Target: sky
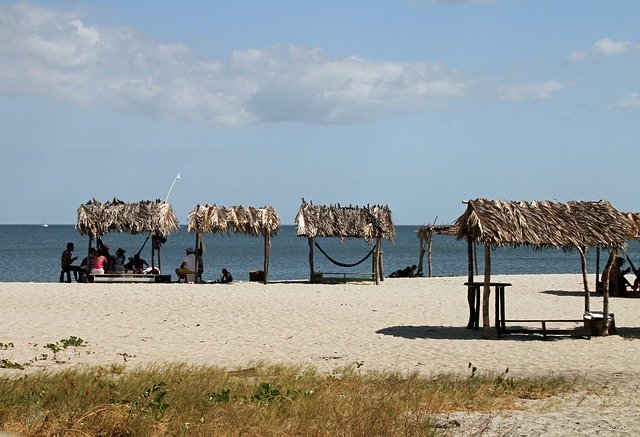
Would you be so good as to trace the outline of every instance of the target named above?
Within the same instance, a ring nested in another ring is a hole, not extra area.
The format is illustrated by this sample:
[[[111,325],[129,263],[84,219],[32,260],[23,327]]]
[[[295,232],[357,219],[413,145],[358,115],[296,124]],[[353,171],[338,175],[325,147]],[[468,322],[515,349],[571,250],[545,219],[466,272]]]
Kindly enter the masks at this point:
[[[315,204],[389,205],[396,225],[449,224],[464,212],[466,200],[478,198],[517,200],[607,200],[622,211],[640,211],[638,183],[640,171],[640,3],[636,0],[422,0],[334,1],[192,0],[171,1],[81,0],[0,2],[0,224],[75,224],[78,206],[88,201],[168,199],[182,224],[188,223],[188,214],[197,204],[274,206],[283,225],[293,224],[302,198]]]

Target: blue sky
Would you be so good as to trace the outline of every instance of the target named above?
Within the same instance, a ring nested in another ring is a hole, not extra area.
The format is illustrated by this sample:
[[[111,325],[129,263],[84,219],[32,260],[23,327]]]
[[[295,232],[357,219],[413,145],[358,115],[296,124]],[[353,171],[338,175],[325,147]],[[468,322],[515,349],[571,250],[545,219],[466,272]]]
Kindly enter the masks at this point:
[[[640,3],[636,0],[421,0],[320,2],[316,1],[88,1],[0,2],[0,171],[2,179],[0,223],[75,223],[77,206],[93,198],[106,202],[114,197],[130,202],[165,197],[178,172],[181,176],[169,198],[182,224],[196,204],[275,206],[283,224],[292,224],[302,197],[315,203],[389,204],[397,224],[450,223],[464,211],[464,200],[480,197],[513,200],[608,200],[621,211],[639,211],[640,63]]]

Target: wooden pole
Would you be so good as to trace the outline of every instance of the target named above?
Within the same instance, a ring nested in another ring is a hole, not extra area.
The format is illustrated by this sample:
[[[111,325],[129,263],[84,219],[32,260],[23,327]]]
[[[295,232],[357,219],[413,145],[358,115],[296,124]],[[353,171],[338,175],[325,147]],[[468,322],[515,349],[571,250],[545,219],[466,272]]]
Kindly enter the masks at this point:
[[[428,239],[428,276],[432,278],[432,246],[433,234],[429,234]]]
[[[373,273],[373,274],[375,278],[376,285],[379,285],[380,281],[380,247],[378,243],[374,254]],[[379,240],[378,238],[378,242],[379,244]]]
[[[484,248],[485,267],[484,278],[483,303],[482,307],[483,319],[483,333],[482,337],[486,339],[490,337],[490,321],[489,314],[490,292],[491,270],[491,259],[490,257],[491,249],[489,244],[485,243]]]
[[[264,272],[264,282],[263,280],[264,285],[267,285],[268,281],[269,260],[270,252],[270,236],[267,231],[264,235],[264,268],[263,266]]]
[[[468,286],[467,297],[469,308],[469,319],[468,323],[467,328],[471,329],[475,329],[475,291],[472,285],[474,279],[473,260],[473,243],[470,237],[467,241],[468,267]]]
[[[590,294],[588,284],[586,258],[585,248],[578,248],[580,254],[582,274],[583,278],[584,293],[585,297],[585,312],[590,311]]]
[[[600,247],[596,247],[596,270],[595,279],[596,279],[595,283],[596,291],[598,291],[598,284],[600,281]]]
[[[314,256],[313,241],[313,237],[308,237],[309,253],[308,257],[309,257],[310,274],[310,278],[309,282],[313,283],[314,281]]]
[[[422,276],[423,272],[423,260],[425,252],[424,245],[424,240],[422,236],[420,236],[419,239],[420,248],[419,253],[418,271],[417,272],[419,276]]]
[[[473,250],[473,257],[475,265],[475,274],[478,275],[479,270],[478,266],[477,255],[477,247],[474,243]]]
[[[151,252],[151,259],[152,263],[151,265],[152,269],[155,269],[155,250],[153,242],[154,239],[152,237]],[[145,241],[146,243],[146,240]],[[142,248],[141,249],[142,251]]]
[[[607,279],[605,283],[603,276],[603,318],[601,336],[608,336],[609,318],[609,293],[610,295],[609,285],[611,281],[608,280],[611,274],[611,269],[612,269],[617,257],[617,252],[618,251],[614,250],[610,252],[608,267],[607,272]]]
[[[384,266],[383,257],[382,242],[382,238],[378,237],[377,242],[377,250],[379,254],[378,259],[378,270],[380,278],[380,282],[384,282]]]
[[[198,283],[198,272],[201,261],[200,244],[200,233],[196,231],[195,240],[195,276],[194,283]]]

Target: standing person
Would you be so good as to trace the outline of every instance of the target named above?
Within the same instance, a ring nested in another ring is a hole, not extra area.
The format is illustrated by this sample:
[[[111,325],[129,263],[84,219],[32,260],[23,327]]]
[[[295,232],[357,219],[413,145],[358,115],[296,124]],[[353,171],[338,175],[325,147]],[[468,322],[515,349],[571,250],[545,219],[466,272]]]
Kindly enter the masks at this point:
[[[175,270],[176,274],[179,279],[186,279],[188,274],[195,274],[196,266],[195,268],[196,260],[193,247],[189,247],[185,250],[186,254],[182,261],[180,267]]]
[[[70,242],[66,246],[66,250],[63,251],[61,257],[61,267],[62,271],[60,277],[60,282],[63,282],[63,277],[65,272],[67,275],[67,282],[71,282],[70,276],[70,272],[73,272],[75,281],[79,280],[78,279],[78,271],[83,269],[79,266],[75,266],[71,264],[78,258],[72,256],[74,249],[74,244]]]

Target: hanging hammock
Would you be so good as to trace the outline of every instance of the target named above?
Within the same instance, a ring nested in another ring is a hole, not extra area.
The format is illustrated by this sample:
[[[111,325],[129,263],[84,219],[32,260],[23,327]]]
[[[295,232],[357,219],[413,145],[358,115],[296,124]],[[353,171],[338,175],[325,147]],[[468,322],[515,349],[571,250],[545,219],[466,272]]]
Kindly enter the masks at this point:
[[[337,261],[332,258],[321,248],[317,242],[314,242],[315,245],[329,261],[338,266],[343,267],[354,267],[362,263],[370,257],[373,252],[377,247],[377,244],[373,246],[371,250],[364,258],[357,262],[352,264],[340,263],[342,262]]]

